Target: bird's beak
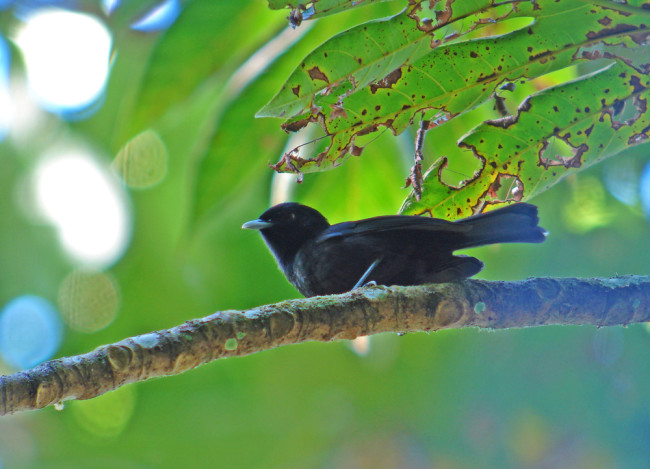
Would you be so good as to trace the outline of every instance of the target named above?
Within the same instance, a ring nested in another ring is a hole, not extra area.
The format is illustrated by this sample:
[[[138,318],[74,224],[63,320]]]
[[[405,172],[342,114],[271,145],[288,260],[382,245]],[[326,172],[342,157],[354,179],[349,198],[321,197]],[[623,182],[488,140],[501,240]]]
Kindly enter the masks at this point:
[[[243,229],[248,229],[261,230],[272,226],[273,224],[269,222],[264,221],[260,219],[255,219],[257,220],[252,220],[245,223],[242,226]]]

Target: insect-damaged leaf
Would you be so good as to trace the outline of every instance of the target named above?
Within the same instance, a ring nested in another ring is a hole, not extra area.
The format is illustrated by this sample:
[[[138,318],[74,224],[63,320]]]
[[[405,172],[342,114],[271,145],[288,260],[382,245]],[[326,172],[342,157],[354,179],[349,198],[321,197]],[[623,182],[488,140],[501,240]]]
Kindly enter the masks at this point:
[[[454,40],[497,18],[516,16],[516,10],[510,5],[492,6],[492,0],[474,0],[455,3],[451,2],[439,2],[429,8],[429,2],[418,2],[393,18],[366,23],[333,37],[309,54],[292,74],[275,97],[257,113],[257,117],[289,117],[310,111],[316,98],[322,95],[343,96],[354,92],[385,76],[402,65],[413,62],[441,44]],[[435,22],[430,18],[438,18]]]
[[[489,100],[502,83],[532,79],[579,62],[600,58],[609,58],[629,63],[638,60],[637,69],[642,70],[646,62],[634,52],[645,47],[648,17],[646,11],[612,2],[590,2],[578,0],[539,0],[535,2],[510,3],[510,17],[535,17],[534,24],[504,36],[468,42],[438,45],[417,60],[410,60],[404,65],[364,87],[358,86],[362,79],[345,78],[334,80],[328,76],[331,84],[313,96],[307,111],[286,121],[284,127],[288,130],[296,130],[312,122],[320,123],[331,140],[330,146],[319,154],[293,161],[296,167],[305,172],[324,169],[342,161],[350,154],[358,154],[363,147],[354,140],[385,127],[397,135],[409,126],[416,115],[426,110],[434,110],[448,118],[452,118]],[[445,5],[451,5],[452,21],[456,2],[450,1]],[[522,185],[521,181],[513,179],[507,184]],[[294,111],[305,103],[294,106],[284,103]],[[287,170],[286,163],[277,165],[279,170]],[[488,194],[499,195],[494,186]],[[420,212],[426,210],[426,206],[418,205]],[[579,100],[581,95],[579,91],[574,93]],[[430,204],[434,198],[426,197]],[[321,63],[316,61],[310,68]],[[425,192],[431,189],[425,185]]]
[[[436,217],[453,218],[468,216],[487,205],[527,199],[548,188],[570,172],[583,169],[628,147],[648,140],[650,129],[650,117],[647,112],[647,104],[650,93],[650,76],[621,61],[594,75],[541,92],[524,101],[515,115],[483,123],[460,141],[458,145],[471,151],[481,162],[481,167],[475,176],[457,188],[444,183],[441,176],[444,160],[426,177],[424,195],[420,201],[410,198],[402,209],[405,214],[428,213]]]

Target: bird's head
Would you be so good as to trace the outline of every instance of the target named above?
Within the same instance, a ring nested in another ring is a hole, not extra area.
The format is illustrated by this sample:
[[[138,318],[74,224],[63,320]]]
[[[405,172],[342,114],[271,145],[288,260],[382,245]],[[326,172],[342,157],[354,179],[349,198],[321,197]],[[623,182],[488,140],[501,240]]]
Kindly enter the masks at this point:
[[[318,211],[310,207],[295,203],[284,203],[272,207],[266,211],[257,219],[243,224],[242,228],[259,230],[265,241],[283,269],[291,263],[304,243],[314,238],[330,226],[326,218]]]

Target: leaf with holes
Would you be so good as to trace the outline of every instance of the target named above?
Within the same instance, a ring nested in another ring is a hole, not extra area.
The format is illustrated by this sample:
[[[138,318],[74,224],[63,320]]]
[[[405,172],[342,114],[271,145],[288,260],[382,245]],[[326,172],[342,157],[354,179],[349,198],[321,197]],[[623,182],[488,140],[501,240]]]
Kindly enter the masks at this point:
[[[457,188],[443,182],[444,159],[431,171],[425,181],[424,195],[420,201],[410,198],[403,208],[403,213],[414,214],[428,213],[433,216],[451,219],[470,215],[481,211],[487,206],[528,199],[550,187],[566,175],[586,168],[629,147],[648,141],[650,129],[650,116],[647,112],[647,104],[650,93],[650,77],[620,60],[599,73],[542,92],[524,101],[515,115],[483,123],[459,142],[460,146],[472,152],[481,162],[481,169],[472,177]]]
[[[491,99],[496,89],[505,82],[533,79],[576,63],[601,58],[614,58],[611,47],[636,48],[646,40],[647,11],[639,9],[637,14],[631,13],[632,7],[608,2],[594,3],[574,0],[539,0],[535,2],[524,2],[517,5],[517,16],[536,18],[534,24],[504,36],[436,47],[418,60],[404,65],[383,78],[363,88],[354,88],[349,80],[344,80],[315,97],[309,111],[287,120],[283,125],[286,130],[295,131],[314,121],[321,125],[331,140],[329,147],[321,153],[304,158],[293,157],[284,159],[275,168],[281,171],[291,170],[291,166],[305,172],[326,169],[341,162],[350,154],[357,155],[364,149],[357,139],[386,127],[396,135],[405,130],[417,114],[428,111],[449,120]]]
[[[456,3],[448,2],[442,7],[440,2],[430,8],[428,2],[419,2],[396,16],[383,20],[366,23],[335,36],[310,53],[292,74],[275,97],[257,113],[257,117],[289,117],[310,111],[317,97],[323,95],[333,95],[332,89],[336,87],[336,98],[354,92],[382,78],[400,66],[413,62],[430,52],[434,48],[451,41],[456,41],[497,18],[502,19],[520,16],[519,11],[508,3],[493,8],[491,0],[475,0]],[[430,17],[439,18],[434,24]]]

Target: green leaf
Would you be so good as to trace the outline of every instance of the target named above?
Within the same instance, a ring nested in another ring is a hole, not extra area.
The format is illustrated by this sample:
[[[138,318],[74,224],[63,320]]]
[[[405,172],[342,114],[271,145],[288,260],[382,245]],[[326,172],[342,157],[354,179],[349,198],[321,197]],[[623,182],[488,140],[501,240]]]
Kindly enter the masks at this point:
[[[164,143],[156,132],[151,129],[147,129],[126,143],[118,153],[113,163],[113,167],[127,185],[133,189],[144,189],[154,186],[162,180],[167,172],[168,152]]]
[[[257,113],[257,117],[287,117],[309,112],[319,95],[330,95],[338,98],[354,92],[385,76],[400,66],[414,62],[421,57],[430,53],[432,49],[445,43],[455,41],[489,22],[491,18],[503,19],[520,15],[509,3],[494,8],[491,0],[463,1],[452,9],[441,9],[440,3],[430,7],[429,2],[419,2],[391,18],[365,23],[333,37],[310,53],[294,71],[275,97]],[[435,24],[430,21],[430,17],[441,17]]]
[[[482,164],[474,176],[456,188],[444,182],[444,158],[432,168],[426,180],[422,199],[418,202],[412,195],[403,206],[403,213],[416,214],[427,213],[433,216],[451,219],[470,215],[482,210],[485,206],[529,199],[557,182],[566,175],[586,168],[631,146],[647,142],[650,129],[650,117],[647,113],[647,101],[650,94],[650,76],[621,61],[596,74],[539,93],[524,101],[515,115],[483,123],[460,141],[458,145],[469,150]]]
[[[291,161],[299,170],[305,172],[322,170],[339,163],[351,154],[358,155],[364,148],[356,141],[360,137],[374,133],[384,127],[396,134],[403,132],[418,113],[430,112],[446,119],[453,118],[491,99],[498,86],[505,82],[526,81],[579,62],[605,57],[614,59],[618,57],[607,48],[620,43],[624,48],[639,49],[646,33],[647,13],[641,9],[637,15],[628,13],[631,7],[625,5],[625,11],[616,11],[617,4],[608,2],[606,7],[576,0],[539,0],[535,2],[524,2],[517,5],[517,15],[535,17],[535,24],[504,36],[437,47],[417,61],[403,65],[382,79],[363,88],[353,88],[350,81],[345,81],[316,96],[309,111],[286,121],[284,127],[288,130],[297,130],[312,122],[318,122],[331,138],[331,146],[319,154]],[[291,169],[284,163],[277,166],[280,171]]]
[[[257,2],[250,0],[241,0],[237,2],[210,2],[190,1],[176,23],[161,37],[152,54],[137,97],[137,112],[131,130],[137,132],[149,126],[159,118],[171,107],[185,100],[201,85],[209,85],[208,79],[218,74],[223,79],[235,70],[254,50],[271,37],[282,26],[282,22]]]

